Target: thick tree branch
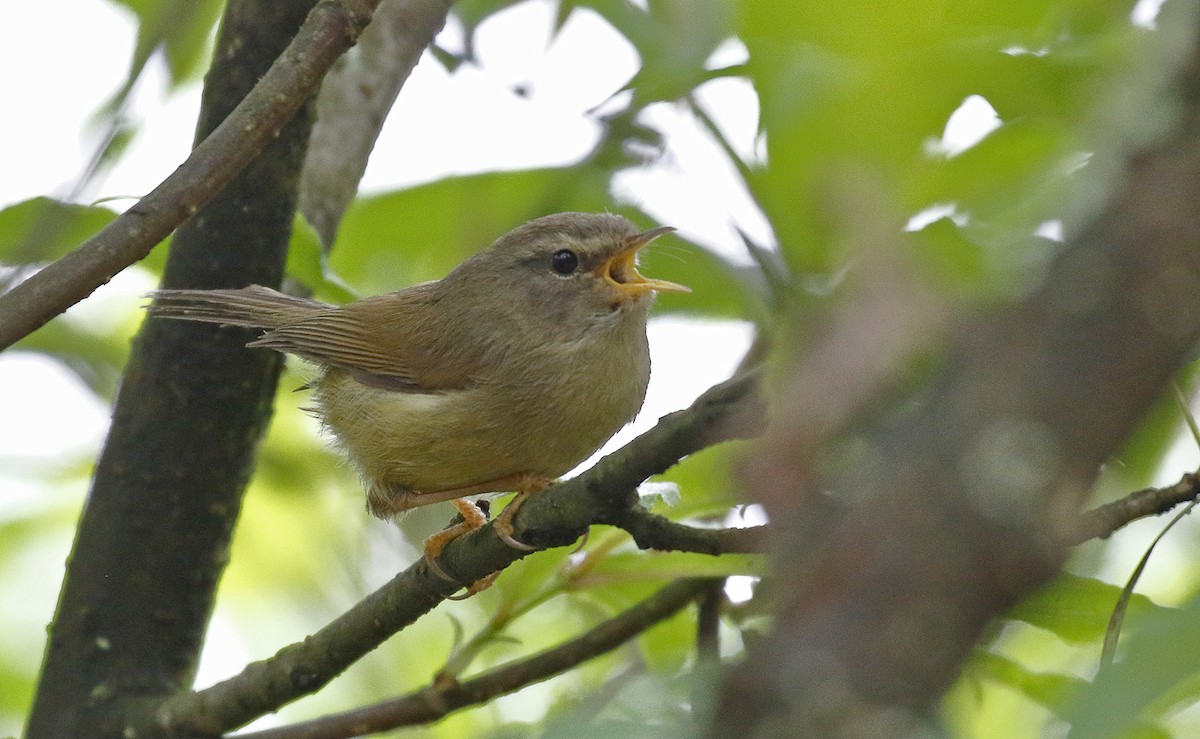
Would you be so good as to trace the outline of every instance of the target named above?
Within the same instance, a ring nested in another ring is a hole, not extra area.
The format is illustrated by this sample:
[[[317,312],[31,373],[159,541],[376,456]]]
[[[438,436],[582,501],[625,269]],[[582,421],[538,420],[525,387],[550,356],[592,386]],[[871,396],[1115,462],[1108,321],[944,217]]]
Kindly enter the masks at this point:
[[[244,739],[337,739],[430,722],[465,707],[484,703],[562,673],[623,644],[633,637],[675,614],[698,596],[719,585],[721,579],[684,579],[665,587],[650,598],[606,621],[574,639],[530,657],[518,660],[464,681],[435,684],[407,696],[350,711],[275,729],[238,735]]]
[[[114,409],[113,421],[79,525],[56,613],[28,729],[30,736],[120,736],[141,708],[190,687],[256,447],[268,420],[281,362],[278,358],[243,351],[245,335],[155,321],[144,324],[135,341]],[[304,110],[280,127],[277,119],[264,152],[176,233],[166,264],[164,283],[172,286],[215,287],[253,284],[278,285],[282,277],[295,205],[296,185],[312,120]],[[312,9],[312,2],[277,3],[266,0],[232,0],[226,6],[212,66],[205,85],[196,136],[199,141],[225,120],[288,46]],[[323,23],[321,33],[345,34],[344,27]],[[210,147],[199,159],[221,155]]]
[[[145,257],[151,249],[231,182],[279,132],[318,87],[326,71],[353,42],[369,21],[378,0],[322,0],[313,10],[289,46],[248,95],[194,150],[183,164],[148,195],[82,245],[0,296],[0,352],[82,299],[131,264]]]
[[[355,194],[378,136],[400,90],[423,53],[444,25],[452,0],[382,0],[374,12],[371,23],[362,34],[355,47],[343,56],[324,79],[317,102],[317,119],[302,175],[300,210],[317,232],[326,250],[332,247],[342,217]]]
[[[359,658],[420,617],[459,588],[431,573],[422,559],[338,618],[301,642],[283,648],[271,658],[249,665],[241,674],[203,690],[178,694],[161,705],[153,721],[137,728],[152,732],[220,734],[321,688]],[[648,477],[663,472],[687,455],[720,442],[754,434],[762,423],[763,408],[758,393],[760,373],[752,370],[708,390],[688,409],[664,416],[655,427],[603,459],[585,473],[532,496],[513,519],[518,539],[545,547],[571,545],[590,524],[616,522],[637,502],[636,487]],[[488,526],[450,542],[438,563],[462,582],[473,582],[527,555],[509,548]]]

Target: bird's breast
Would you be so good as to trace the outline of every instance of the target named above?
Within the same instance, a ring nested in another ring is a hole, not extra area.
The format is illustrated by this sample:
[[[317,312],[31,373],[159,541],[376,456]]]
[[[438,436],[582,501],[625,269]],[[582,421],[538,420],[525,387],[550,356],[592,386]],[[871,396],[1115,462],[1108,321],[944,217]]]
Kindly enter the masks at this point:
[[[471,387],[432,393],[407,392],[361,384],[343,371],[332,369],[316,384],[318,408],[324,424],[370,484],[380,482],[424,493],[472,485],[524,471],[555,478],[573,469],[637,414],[644,398],[649,376],[649,359],[644,328],[623,335],[540,348],[523,354],[501,353]]]

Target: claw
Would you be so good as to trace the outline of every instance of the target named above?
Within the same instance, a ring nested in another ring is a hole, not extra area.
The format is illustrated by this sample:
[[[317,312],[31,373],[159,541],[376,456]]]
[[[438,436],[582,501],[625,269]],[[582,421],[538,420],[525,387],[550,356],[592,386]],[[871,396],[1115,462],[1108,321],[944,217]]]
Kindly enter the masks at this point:
[[[490,574],[466,587],[465,592],[447,597],[448,600],[460,601],[468,599],[474,595],[491,587],[500,574],[500,570]]]
[[[573,555],[578,553],[584,549],[588,542],[590,537],[590,529],[586,529],[580,539],[577,545],[573,548],[569,554]]]
[[[462,595],[449,597],[450,600],[463,600],[491,586],[499,573],[495,573],[468,585],[449,575],[436,561],[446,545],[455,538],[485,525],[487,520],[483,511],[473,503],[462,498],[453,500],[462,517],[462,521],[427,539],[424,545],[424,559],[430,572],[442,579],[466,588],[466,592]]]
[[[519,492],[495,520],[494,530],[498,538],[512,549],[522,552],[536,551],[537,547],[529,545],[516,539],[513,535],[512,518],[522,503],[532,494],[547,487],[552,483],[551,479],[531,473],[521,473],[479,485],[436,492],[439,500],[446,500],[452,493],[460,496],[492,491],[498,489],[515,489]],[[426,540],[424,548],[425,558],[429,571],[441,579],[464,586],[467,591],[462,595],[449,597],[453,600],[462,600],[490,587],[498,576],[499,571],[468,585],[447,574],[436,561],[446,544],[461,535],[480,528],[487,523],[486,510],[462,497],[455,497],[453,501],[463,520]],[[424,494],[428,497],[434,494]]]
[[[424,559],[427,569],[433,574],[445,581],[462,585],[459,581],[448,574],[438,565],[436,560],[431,558],[427,555],[425,555]]]
[[[511,525],[502,527],[498,521],[495,528],[496,536],[509,547],[518,551],[529,552],[536,551],[537,547],[523,543],[513,537],[511,533],[512,529]]]
[[[496,535],[499,539],[512,549],[523,552],[537,551],[537,547],[529,545],[516,539],[513,535],[512,519],[521,505],[533,494],[549,486],[551,482],[546,478],[529,479],[526,485],[509,503],[494,521],[493,528]]]

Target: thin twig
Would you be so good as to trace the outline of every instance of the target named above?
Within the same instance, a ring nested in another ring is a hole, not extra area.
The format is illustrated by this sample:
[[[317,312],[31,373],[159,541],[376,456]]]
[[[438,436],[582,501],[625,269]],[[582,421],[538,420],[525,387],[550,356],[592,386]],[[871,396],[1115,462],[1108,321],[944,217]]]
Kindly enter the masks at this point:
[[[314,8],[290,45],[249,94],[214,132],[196,147],[186,161],[148,195],[80,246],[0,296],[0,352],[84,298],[125,268],[146,256],[152,248],[219,192],[261,151],[318,87],[326,71],[355,40],[370,19],[378,0],[324,0]]]
[[[572,640],[533,656],[510,663],[465,681],[433,685],[403,697],[343,713],[269,730],[239,735],[242,739],[337,739],[433,721],[463,707],[481,704],[557,675],[616,648],[638,634],[673,615],[721,580],[701,579],[685,579],[667,586],[653,596]]]
[[[738,153],[720,128],[699,102],[694,95],[690,95],[685,99],[689,109],[696,118],[714,139],[731,164],[738,172],[747,187],[751,187],[754,180],[754,175],[749,164]]]
[[[1134,520],[1164,513],[1181,504],[1196,500],[1200,495],[1200,475],[1194,472],[1184,474],[1178,482],[1170,486],[1161,488],[1148,488],[1134,492],[1116,501],[1096,507],[1083,514],[1068,543],[1072,545],[1077,545],[1096,538],[1104,539]]]
[[[640,548],[701,553],[714,555],[730,553],[756,554],[766,552],[766,525],[740,528],[716,529],[700,528],[678,523],[637,506],[627,510],[613,523],[629,533]]]
[[[697,639],[697,660],[702,663],[712,665],[719,661],[720,651],[719,626],[722,607],[725,601],[724,594],[724,578],[713,582],[711,586],[701,594],[698,600]]]

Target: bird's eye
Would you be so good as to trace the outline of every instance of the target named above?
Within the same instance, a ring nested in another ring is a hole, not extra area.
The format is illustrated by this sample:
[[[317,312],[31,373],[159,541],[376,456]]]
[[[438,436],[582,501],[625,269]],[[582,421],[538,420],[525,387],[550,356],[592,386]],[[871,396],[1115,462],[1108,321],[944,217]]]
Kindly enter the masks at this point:
[[[557,251],[552,255],[551,262],[552,269],[557,273],[564,276],[573,273],[577,268],[579,264],[579,259],[576,253],[569,249],[562,249]]]

